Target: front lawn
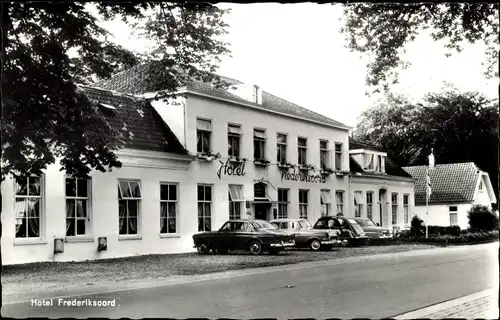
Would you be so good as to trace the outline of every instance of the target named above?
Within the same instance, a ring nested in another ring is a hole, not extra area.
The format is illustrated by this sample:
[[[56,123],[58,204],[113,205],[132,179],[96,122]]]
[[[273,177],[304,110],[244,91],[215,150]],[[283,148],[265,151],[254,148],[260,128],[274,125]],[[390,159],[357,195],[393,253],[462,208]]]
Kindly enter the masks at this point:
[[[191,275],[211,273],[242,269],[286,265],[304,262],[339,259],[354,256],[362,256],[401,252],[413,250],[434,248],[434,245],[422,244],[400,244],[402,245],[373,246],[342,248],[336,248],[329,252],[314,252],[298,250],[285,251],[276,256],[267,255],[253,256],[245,252],[222,255],[213,254],[201,255],[196,253],[138,256],[125,258],[78,262],[56,262],[34,263],[21,265],[3,266],[2,275],[3,295],[59,289],[74,287],[85,287],[89,285],[121,282],[132,280],[164,279],[178,275]]]

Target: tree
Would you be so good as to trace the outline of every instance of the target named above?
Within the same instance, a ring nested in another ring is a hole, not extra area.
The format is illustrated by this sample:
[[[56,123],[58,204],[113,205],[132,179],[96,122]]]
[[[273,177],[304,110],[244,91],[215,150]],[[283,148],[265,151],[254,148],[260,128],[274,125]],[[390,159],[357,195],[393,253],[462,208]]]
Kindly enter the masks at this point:
[[[494,230],[499,230],[499,218],[485,206],[476,205],[471,208],[468,213],[469,226],[471,230],[489,231]]]
[[[489,173],[495,193],[498,199],[498,148],[499,144],[498,135],[499,108],[498,100],[489,100],[482,94],[475,92],[461,93],[455,90],[450,90],[440,93],[428,94],[421,103],[412,103],[402,96],[388,95],[376,105],[363,112],[353,133],[353,137],[359,140],[376,145],[390,151],[389,155],[401,166],[414,165],[427,165],[427,158],[432,147],[437,163],[451,163],[471,161],[476,163],[481,169]]]
[[[344,5],[344,16],[345,24],[342,30],[346,37],[350,49],[361,53],[373,55],[373,60],[367,65],[368,71],[366,81],[368,85],[388,89],[391,84],[397,83],[399,67],[405,67],[409,64],[402,60],[401,56],[407,43],[413,41],[423,30],[430,29],[432,38],[436,40],[446,40],[445,48],[449,49],[448,54],[453,51],[461,52],[464,42],[475,43],[483,40],[487,48],[486,52],[487,58],[485,77],[498,77],[499,25],[499,3],[479,3],[471,2],[469,3],[444,3],[440,4],[430,3],[353,3]]]
[[[219,83],[215,72],[221,55],[228,54],[227,44],[220,40],[220,36],[226,33],[222,18],[226,11],[209,4],[168,3],[164,2],[124,3],[101,2],[93,5],[75,2],[1,2],[2,37],[1,41],[2,81],[2,181],[8,173],[29,174],[38,174],[49,165],[59,160],[63,170],[72,175],[85,177],[93,169],[102,171],[122,165],[113,151],[123,146],[124,140],[119,132],[108,125],[99,115],[93,105],[77,87],[77,83],[86,83],[109,77],[115,73],[143,62],[149,62],[156,70],[154,82],[159,83],[166,92],[172,92],[188,79],[196,78]],[[133,23],[156,47],[150,55],[141,56],[110,42],[108,32],[98,25],[98,17],[108,21],[120,16],[126,22]],[[78,52],[76,57],[69,56],[72,51]],[[98,14],[90,13],[93,7]]]

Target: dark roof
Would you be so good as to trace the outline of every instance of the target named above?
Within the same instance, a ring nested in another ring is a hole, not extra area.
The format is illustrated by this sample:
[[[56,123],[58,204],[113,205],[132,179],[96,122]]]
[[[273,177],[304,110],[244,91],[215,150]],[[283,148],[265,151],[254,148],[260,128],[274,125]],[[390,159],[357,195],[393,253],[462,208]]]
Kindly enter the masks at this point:
[[[386,157],[385,160],[385,168],[386,172],[388,175],[405,177],[409,178],[413,177],[401,167],[393,161],[390,157]]]
[[[430,169],[431,193],[429,204],[444,204],[467,203],[473,201],[474,194],[479,175],[479,169],[472,161],[465,163],[443,164],[436,165],[434,168]],[[417,180],[415,187],[415,205],[425,205],[426,193],[426,170],[427,166],[413,166],[402,168]]]
[[[118,74],[109,79],[103,80],[93,84],[93,86],[130,94],[141,94],[154,91],[154,85],[146,81],[150,64],[142,64]],[[262,104],[254,104],[269,111],[281,112],[293,116],[297,116],[306,119],[315,121],[327,125],[347,128],[345,124],[339,122],[312,111],[280,98],[262,90]],[[232,93],[220,88],[214,88],[212,84],[196,80],[186,83],[187,89],[209,93],[212,95],[230,99],[241,102],[249,103],[249,102]],[[220,76],[222,80],[232,85],[244,84],[241,82],[231,78]]]
[[[351,156],[349,156],[349,164],[350,172],[357,173],[363,173],[364,171],[362,168],[355,159]]]
[[[385,152],[383,149],[373,145],[356,140],[350,137],[349,140],[349,148],[350,150],[359,149],[366,149],[376,151]]]
[[[88,87],[82,87],[83,91],[90,100],[100,105],[99,109],[101,113],[113,127],[125,133],[128,138],[124,148],[152,151],[167,152],[183,154],[188,154],[185,149],[149,102],[144,99],[140,99],[130,96],[101,89]],[[105,104],[113,106],[115,109],[107,108],[99,104]]]

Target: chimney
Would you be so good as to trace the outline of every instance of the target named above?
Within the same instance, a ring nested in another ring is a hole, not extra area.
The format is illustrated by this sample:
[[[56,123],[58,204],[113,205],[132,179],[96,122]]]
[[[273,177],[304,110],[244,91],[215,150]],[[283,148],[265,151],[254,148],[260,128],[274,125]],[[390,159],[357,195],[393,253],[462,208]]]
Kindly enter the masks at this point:
[[[431,152],[429,156],[428,157],[428,164],[430,169],[434,168],[435,166],[435,158],[433,154],[433,150],[431,147]]]
[[[254,96],[254,100],[253,102],[258,104],[262,104],[262,90],[256,85],[253,86],[254,91],[253,98]]]

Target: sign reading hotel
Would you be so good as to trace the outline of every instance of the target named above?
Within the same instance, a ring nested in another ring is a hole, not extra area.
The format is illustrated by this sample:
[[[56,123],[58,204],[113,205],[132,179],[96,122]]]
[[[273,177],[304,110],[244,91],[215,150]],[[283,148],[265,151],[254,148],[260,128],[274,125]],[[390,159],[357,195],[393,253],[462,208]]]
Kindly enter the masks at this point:
[[[241,163],[236,163],[231,165],[230,161],[228,159],[225,163],[219,160],[221,164],[221,165],[217,172],[217,176],[221,179],[221,175],[238,176],[244,176],[246,175],[245,168],[245,162]]]
[[[318,174],[319,175],[312,175],[305,173],[301,172],[297,172],[294,168],[294,171],[290,173],[291,172],[284,171],[286,170],[281,171],[281,180],[298,181],[310,182],[315,183],[326,183],[326,177],[323,176]]]

